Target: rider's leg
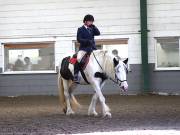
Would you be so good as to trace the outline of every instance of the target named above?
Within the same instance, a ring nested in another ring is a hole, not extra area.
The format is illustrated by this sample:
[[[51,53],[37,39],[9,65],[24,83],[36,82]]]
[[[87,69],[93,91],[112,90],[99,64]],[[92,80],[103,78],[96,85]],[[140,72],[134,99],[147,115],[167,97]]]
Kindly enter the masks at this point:
[[[77,62],[74,67],[74,77],[73,81],[76,83],[79,83],[78,72],[79,74],[79,64]]]
[[[80,63],[83,57],[85,56],[86,52],[87,51],[80,50],[77,55],[77,61]]]
[[[80,68],[80,64],[81,60],[84,56],[86,53],[85,51],[81,50],[80,50],[77,55],[77,60],[78,62],[79,63],[75,64],[74,73],[74,82],[79,83],[79,79],[78,75]]]

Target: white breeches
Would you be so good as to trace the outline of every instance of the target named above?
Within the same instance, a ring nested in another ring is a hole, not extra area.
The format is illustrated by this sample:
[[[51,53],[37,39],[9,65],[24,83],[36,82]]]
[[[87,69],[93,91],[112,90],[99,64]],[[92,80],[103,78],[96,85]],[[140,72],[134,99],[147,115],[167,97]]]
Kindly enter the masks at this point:
[[[77,60],[80,64],[82,58],[83,58],[86,53],[86,51],[80,50],[77,55]]]

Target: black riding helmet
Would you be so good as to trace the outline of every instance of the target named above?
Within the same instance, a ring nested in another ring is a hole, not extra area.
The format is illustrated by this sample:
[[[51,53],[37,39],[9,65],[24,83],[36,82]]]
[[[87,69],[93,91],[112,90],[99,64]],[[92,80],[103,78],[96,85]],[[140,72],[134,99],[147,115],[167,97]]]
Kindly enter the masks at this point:
[[[83,22],[84,24],[85,22],[86,21],[90,21],[94,22],[94,17],[92,15],[88,14],[86,15],[85,16]]]

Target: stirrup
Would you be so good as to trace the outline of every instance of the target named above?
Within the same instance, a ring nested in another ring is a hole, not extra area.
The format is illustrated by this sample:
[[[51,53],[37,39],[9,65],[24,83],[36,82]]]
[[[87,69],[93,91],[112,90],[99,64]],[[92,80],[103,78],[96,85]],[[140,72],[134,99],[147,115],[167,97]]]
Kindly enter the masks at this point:
[[[79,77],[74,77],[73,82],[79,84],[80,84],[80,82]]]
[[[79,80],[73,80],[73,83],[80,84]]]
[[[73,83],[77,84],[81,84],[80,83],[79,81],[73,81]]]

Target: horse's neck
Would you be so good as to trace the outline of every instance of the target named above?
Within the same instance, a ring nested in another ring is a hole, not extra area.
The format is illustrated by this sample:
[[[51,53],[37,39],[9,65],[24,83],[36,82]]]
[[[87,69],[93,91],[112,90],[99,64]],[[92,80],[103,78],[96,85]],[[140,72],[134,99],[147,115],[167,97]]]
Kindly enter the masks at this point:
[[[111,56],[107,55],[104,57],[103,66],[103,68],[105,72],[109,77],[113,78],[114,76],[114,71],[113,58],[112,60]]]
[[[102,68],[103,72],[105,72],[109,77],[113,78],[114,76],[114,69],[113,60],[111,56],[112,55],[110,55],[103,51],[99,52],[101,53],[96,53],[95,56],[96,56],[99,63]]]

